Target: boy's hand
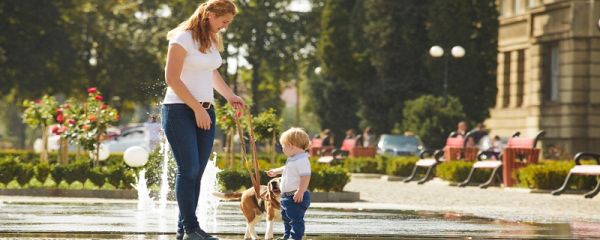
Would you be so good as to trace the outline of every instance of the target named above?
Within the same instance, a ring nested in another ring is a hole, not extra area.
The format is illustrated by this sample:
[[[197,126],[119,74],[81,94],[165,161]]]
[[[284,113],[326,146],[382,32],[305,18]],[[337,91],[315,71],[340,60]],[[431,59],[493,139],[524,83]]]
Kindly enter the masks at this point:
[[[296,203],[300,203],[304,200],[303,199],[304,192],[296,191],[296,192],[293,197],[294,202]]]
[[[271,170],[266,171],[266,173],[269,177],[273,177],[277,176],[277,174],[275,170],[273,169],[269,169]]]

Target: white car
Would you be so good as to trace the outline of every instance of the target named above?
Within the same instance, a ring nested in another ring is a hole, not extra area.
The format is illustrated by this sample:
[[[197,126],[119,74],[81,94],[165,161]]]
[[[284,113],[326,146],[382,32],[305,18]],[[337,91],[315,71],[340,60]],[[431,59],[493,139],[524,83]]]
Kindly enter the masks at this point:
[[[149,151],[153,144],[150,140],[149,131],[148,127],[142,125],[122,130],[120,135],[114,137],[113,139],[103,142],[108,148],[111,153],[116,152],[123,152],[130,147],[135,146],[139,146],[144,148]]]

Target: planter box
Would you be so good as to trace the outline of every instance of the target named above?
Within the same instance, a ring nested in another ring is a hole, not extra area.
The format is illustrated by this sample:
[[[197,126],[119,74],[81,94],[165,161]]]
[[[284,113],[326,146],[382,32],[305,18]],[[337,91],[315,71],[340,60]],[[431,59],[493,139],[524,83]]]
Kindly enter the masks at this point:
[[[37,196],[60,197],[67,197],[90,198],[103,198],[126,199],[138,199],[137,191],[133,190],[84,190],[62,189],[0,189],[0,195],[21,196]]]
[[[355,202],[360,200],[360,193],[358,192],[311,192],[311,202]]]

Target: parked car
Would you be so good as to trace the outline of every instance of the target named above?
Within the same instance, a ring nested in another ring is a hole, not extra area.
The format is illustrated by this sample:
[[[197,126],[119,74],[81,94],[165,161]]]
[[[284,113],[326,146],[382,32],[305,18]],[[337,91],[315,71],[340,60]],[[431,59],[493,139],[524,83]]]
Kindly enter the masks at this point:
[[[120,135],[116,136],[111,139],[107,141],[103,142],[108,148],[111,153],[118,152],[123,152],[129,148],[129,147],[136,146],[144,147],[146,150],[150,150],[150,138],[146,136],[148,132],[147,128],[141,125],[122,130]]]
[[[382,134],[377,145],[379,155],[380,154],[387,155],[392,155],[396,156],[401,155],[419,155],[420,151],[424,149],[422,142],[418,137],[413,135],[411,136],[402,135]]]

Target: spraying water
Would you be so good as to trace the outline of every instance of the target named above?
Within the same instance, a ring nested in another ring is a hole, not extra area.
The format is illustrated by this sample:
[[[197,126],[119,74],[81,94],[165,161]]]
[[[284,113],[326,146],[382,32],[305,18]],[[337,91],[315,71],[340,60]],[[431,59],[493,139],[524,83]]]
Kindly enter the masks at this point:
[[[161,176],[160,198],[159,202],[160,204],[159,209],[162,210],[166,209],[167,199],[167,198],[169,191],[168,177],[169,169],[168,167],[169,155],[170,146],[167,140],[164,138],[161,144],[161,147],[163,155],[162,173]]]
[[[150,197],[150,191],[147,186],[147,181],[145,177],[146,169],[142,169],[138,174],[138,176],[137,181],[135,185],[131,185],[137,190],[138,196],[138,202],[137,209],[146,211],[147,210],[153,210],[154,208],[154,202],[153,198]]]
[[[217,185],[217,174],[220,170],[216,165],[217,153],[213,151],[213,159],[208,161],[207,165],[202,177],[200,187],[200,195],[198,205],[198,215],[200,227],[206,231],[211,232],[216,232],[217,209],[220,203],[219,199],[218,199],[211,194],[216,191]]]

